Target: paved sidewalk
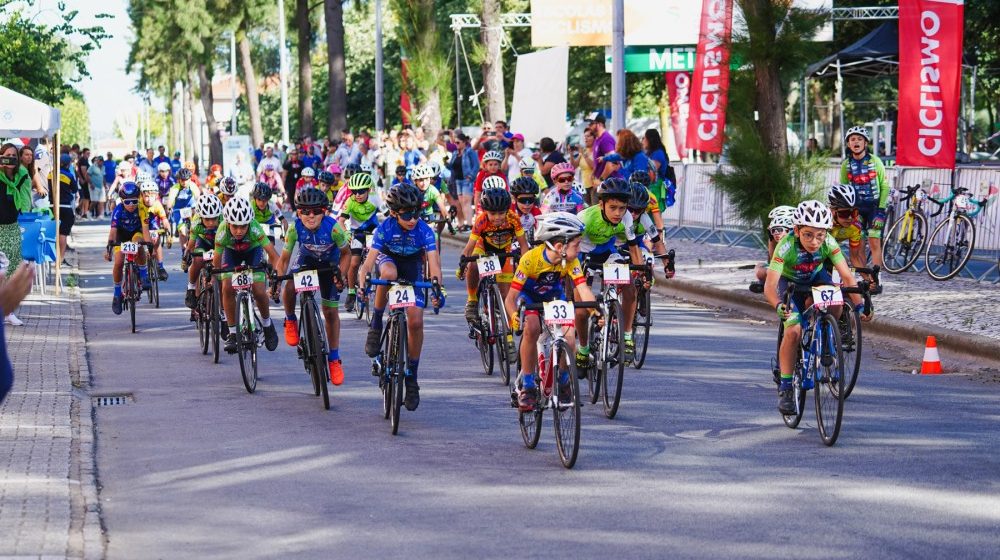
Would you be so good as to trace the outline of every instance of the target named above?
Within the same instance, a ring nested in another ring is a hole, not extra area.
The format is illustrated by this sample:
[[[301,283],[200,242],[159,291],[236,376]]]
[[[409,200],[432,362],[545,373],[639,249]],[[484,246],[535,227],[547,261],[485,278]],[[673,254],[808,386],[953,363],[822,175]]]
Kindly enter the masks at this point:
[[[0,558],[38,558],[43,557],[102,558],[105,540],[101,531],[94,471],[92,411],[90,399],[84,392],[90,380],[83,334],[83,319],[79,296],[72,294],[64,297],[30,295],[17,313],[26,325],[19,327],[6,326],[7,346],[15,374],[14,388],[0,408],[0,522]]]

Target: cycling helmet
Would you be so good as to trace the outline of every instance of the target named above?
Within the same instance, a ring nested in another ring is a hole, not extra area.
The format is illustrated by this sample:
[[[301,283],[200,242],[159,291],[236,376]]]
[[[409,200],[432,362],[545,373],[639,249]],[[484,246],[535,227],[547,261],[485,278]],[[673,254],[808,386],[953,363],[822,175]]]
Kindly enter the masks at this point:
[[[264,164],[264,171],[274,171],[276,170],[276,166],[273,162],[268,162]]]
[[[157,167],[157,172],[164,171],[171,171],[171,167],[169,163],[163,162],[161,162]]]
[[[533,172],[537,169],[537,164],[533,159],[529,158],[524,158],[520,160],[519,165],[521,173],[530,171]]]
[[[488,212],[505,212],[509,210],[512,202],[510,194],[507,190],[501,188],[483,189],[480,200],[480,204],[483,209]]]
[[[295,197],[295,203],[297,208],[325,208],[329,206],[329,199],[323,191],[313,187],[307,187],[300,190]]]
[[[370,190],[374,187],[374,182],[370,174],[364,173],[357,173],[352,175],[347,184],[348,188],[352,193]]]
[[[203,218],[218,218],[223,210],[221,202],[215,194],[208,193],[200,195],[197,201],[197,210],[199,215]]]
[[[565,162],[561,162],[563,163],[558,163],[553,166],[550,171],[550,176],[553,180],[560,175],[568,173],[571,174],[575,174],[575,169],[571,163]]]
[[[394,211],[398,211],[409,208],[416,209],[421,207],[423,200],[423,194],[414,186],[408,183],[399,183],[391,188],[386,195],[385,201],[389,208]]]
[[[648,208],[650,197],[648,189],[643,184],[636,182],[630,184],[632,191],[631,196],[627,204],[629,210],[636,211],[644,210]]]
[[[630,183],[637,183],[641,184],[647,188],[651,184],[651,180],[650,176],[648,172],[640,171],[635,171],[630,175],[628,179]]]
[[[192,161],[186,161],[183,166],[184,168],[189,170],[193,173],[197,168],[194,162]]]
[[[371,174],[374,170],[370,163],[366,161],[362,161],[360,164],[361,172]]]
[[[310,167],[306,167],[302,169],[301,173],[301,177],[303,177],[314,178],[316,174],[314,169]]]
[[[247,225],[254,220],[254,212],[249,201],[243,197],[232,197],[225,205],[223,209],[223,213],[226,223],[238,226]]]
[[[429,164],[418,164],[412,169],[411,174],[411,180],[426,179],[430,179],[435,177],[435,173]]]
[[[871,143],[871,140],[869,132],[867,128],[862,126],[856,126],[848,129],[844,137],[846,142],[850,136],[856,134],[861,136],[865,139],[867,143]]]
[[[553,212],[539,216],[536,222],[533,234],[535,240],[538,241],[548,243],[552,241],[565,241],[582,235],[584,231],[584,224],[577,216],[567,212]]]
[[[219,191],[227,196],[232,196],[236,194],[237,190],[237,184],[234,178],[230,177],[225,177],[219,180],[218,185]]]
[[[140,191],[139,186],[134,182],[130,181],[122,184],[119,188],[119,194],[120,198],[125,199],[129,198],[134,199],[139,197]]]
[[[189,180],[192,176],[192,172],[188,169],[184,168],[179,170],[176,174],[176,179],[179,181],[184,181]]]
[[[855,186],[848,184],[832,185],[828,192],[829,207],[835,209],[841,208],[846,209],[855,207],[856,195]]]
[[[574,181],[572,184],[573,189],[582,196],[586,196],[586,190],[582,183],[578,181]]]
[[[318,180],[319,182],[332,185],[336,182],[336,178],[335,174],[329,171],[321,171],[318,175]]]
[[[484,153],[482,160],[485,164],[486,161],[493,161],[502,162],[504,155],[500,152],[495,150],[491,150]]]
[[[361,171],[360,165],[352,163],[345,166],[342,173],[345,179],[349,179],[352,175]]]
[[[539,187],[536,181],[531,177],[524,176],[526,177],[520,177],[511,182],[510,189],[511,194],[516,195],[524,194],[537,195],[539,192]]]
[[[487,177],[483,180],[482,187],[484,192],[488,190],[494,189],[498,189],[506,191],[507,184],[505,180],[502,176],[498,175],[492,175]]]
[[[792,229],[794,225],[794,222],[791,215],[782,214],[773,218],[770,223],[768,227],[769,230],[777,227],[781,227],[787,229]]]
[[[609,177],[602,182],[598,188],[598,196],[599,200],[605,200],[610,198],[620,200],[624,202],[628,202],[632,195],[632,190],[630,184],[623,179],[616,177]]]
[[[330,165],[326,168],[326,172],[327,171],[334,174],[341,174],[342,170],[340,166],[339,165],[334,163]]]
[[[440,174],[442,169],[441,164],[436,161],[430,161],[426,164],[431,168],[432,178],[436,178]]]
[[[270,186],[266,183],[262,182],[259,182],[255,184],[252,194],[253,198],[259,200],[269,200],[273,197],[273,192]]]
[[[210,167],[210,173],[214,174],[215,173],[221,173],[223,167],[219,164],[212,164]]]
[[[407,171],[407,169],[405,165],[400,165],[395,168],[395,175],[405,175]]]
[[[146,171],[139,171],[136,176],[135,182],[141,186],[143,184],[148,182],[152,182],[152,177],[150,173]]]
[[[820,201],[814,200],[807,200],[800,203],[795,210],[793,217],[793,223],[797,226],[808,226],[827,230],[832,228],[832,214],[828,207]]]
[[[792,216],[795,210],[794,206],[782,205],[776,207],[769,212],[768,217],[769,219],[773,219],[778,216],[783,215]]]
[[[143,193],[149,192],[158,193],[159,191],[158,186],[152,181],[146,181],[141,183],[140,184],[140,191]]]

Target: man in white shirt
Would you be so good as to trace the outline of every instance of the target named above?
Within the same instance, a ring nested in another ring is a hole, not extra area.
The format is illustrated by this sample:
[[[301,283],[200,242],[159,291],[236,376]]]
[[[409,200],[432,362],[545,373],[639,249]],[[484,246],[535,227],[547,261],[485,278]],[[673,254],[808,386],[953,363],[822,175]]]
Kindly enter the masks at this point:
[[[353,135],[347,130],[342,131],[342,140],[334,154],[333,161],[343,169],[348,165],[354,163],[359,163],[360,155],[359,149],[354,143]]]
[[[265,144],[264,152],[264,156],[261,160],[256,169],[256,174],[259,176],[264,170],[265,166],[269,163],[273,166],[274,169],[281,169],[282,165],[281,161],[274,153],[274,148],[272,144]]]

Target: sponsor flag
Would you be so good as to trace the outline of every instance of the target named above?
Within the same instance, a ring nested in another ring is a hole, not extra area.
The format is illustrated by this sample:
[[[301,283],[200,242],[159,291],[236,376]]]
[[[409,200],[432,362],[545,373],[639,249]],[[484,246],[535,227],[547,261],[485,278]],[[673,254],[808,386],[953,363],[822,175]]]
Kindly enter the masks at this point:
[[[724,140],[724,131],[729,80],[730,45],[733,7],[732,0],[703,0],[700,34],[697,49],[691,90],[689,124],[687,130],[686,147],[712,153],[721,153]]]
[[[691,76],[690,72],[679,71],[666,73],[666,79],[670,111],[670,119],[676,147],[679,157],[683,158],[687,157],[686,141],[687,125],[689,114],[689,107]]]

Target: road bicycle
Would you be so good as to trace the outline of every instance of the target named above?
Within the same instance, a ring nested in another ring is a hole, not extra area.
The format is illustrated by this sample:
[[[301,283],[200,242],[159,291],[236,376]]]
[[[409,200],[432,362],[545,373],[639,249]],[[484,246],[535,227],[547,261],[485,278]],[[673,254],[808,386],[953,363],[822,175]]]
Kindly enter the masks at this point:
[[[236,331],[237,339],[236,353],[238,354],[242,380],[248,393],[254,393],[258,379],[258,365],[257,350],[264,343],[262,320],[253,295],[254,273],[263,272],[269,269],[268,265],[263,264],[250,267],[243,265],[213,270],[211,275],[231,274],[231,284],[235,294]]]
[[[337,284],[342,284],[339,267],[333,264],[301,270],[289,274],[272,276],[272,285],[276,287],[279,281],[292,280],[299,302],[299,343],[297,347],[297,353],[312,381],[315,396],[321,396],[324,409],[329,411],[330,405],[327,382],[329,376],[327,335],[324,316],[316,299],[316,294],[319,290],[319,273],[330,271],[338,278]]]
[[[900,200],[909,204],[901,217],[893,222],[887,231],[882,237],[884,270],[891,274],[898,274],[910,268],[916,261],[922,253],[927,239],[928,227],[927,217],[924,215],[923,204],[928,197],[919,184],[909,187],[905,187],[899,192],[901,196]],[[936,216],[939,212],[931,216]]]
[[[440,301],[441,290],[437,277],[430,282],[423,281],[411,282],[403,280],[390,281],[371,278],[370,274],[366,279],[366,285],[387,286],[389,311],[386,317],[379,346],[383,349],[372,359],[372,375],[378,377],[380,390],[383,396],[383,409],[384,417],[390,420],[392,434],[397,435],[405,387],[405,378],[411,375],[408,366],[406,308],[416,306],[416,289],[430,289]],[[439,308],[435,307],[433,312],[438,313]]]
[[[845,400],[850,396],[856,384],[860,371],[862,359],[863,342],[862,319],[852,305],[844,305],[837,323],[840,329],[841,345],[844,356],[848,374],[845,380]],[[877,265],[871,268],[856,268],[852,269],[855,273],[868,276],[871,280],[857,279],[858,289],[846,288],[847,293],[860,293],[870,307],[871,287],[880,285],[879,281],[880,267]]]
[[[598,302],[574,302],[555,300],[547,303],[527,304],[522,303],[519,307],[520,325],[524,324],[524,311],[541,311],[544,327],[538,341],[538,388],[539,396],[534,407],[528,411],[519,411],[519,426],[525,446],[532,450],[538,445],[545,409],[552,409],[556,445],[562,465],[566,468],[573,468],[578,457],[580,440],[580,409],[582,405],[578,377],[575,370],[575,358],[565,337],[566,329],[573,326],[576,308],[601,309]],[[516,393],[512,393],[512,406],[519,409]],[[518,336],[522,334],[523,329],[519,329]]]
[[[370,325],[371,319],[371,307],[368,299],[372,293],[372,289],[370,285],[366,285],[364,294],[358,294],[356,299],[354,312],[357,319],[361,320],[363,319],[366,324]],[[367,232],[365,245],[362,249],[360,261],[362,264],[366,260],[375,236]],[[355,286],[360,285],[359,278],[355,282]],[[377,267],[375,273],[377,278]]]
[[[649,335],[652,325],[651,302],[651,288],[646,288],[644,283],[640,282],[636,284],[637,294],[637,308],[633,324],[633,339],[635,347],[634,353],[630,361],[631,365],[636,369],[641,369],[644,364],[648,349]],[[670,273],[674,273],[675,250],[671,249],[666,254],[660,255],[646,254],[645,261],[649,272],[648,277],[652,282],[652,267],[653,259],[667,258],[666,266]]]
[[[505,386],[509,385],[512,362],[516,362],[515,347],[501,291],[495,277],[502,273],[503,264],[507,258],[516,258],[520,255],[516,253],[506,252],[478,256],[460,257],[459,265],[463,279],[466,265],[470,263],[476,263],[480,278],[477,290],[479,319],[477,323],[469,325],[469,338],[473,340],[480,353],[482,362],[486,375],[493,375],[495,364],[499,371],[501,381]]]
[[[192,318],[196,323],[199,334],[199,342],[203,354],[208,354],[211,345],[214,364],[219,362],[221,344],[220,340],[223,327],[223,321],[221,317],[221,306],[219,296],[220,292],[217,284],[212,275],[212,259],[214,251],[210,250],[203,253],[203,265],[197,280],[196,289],[196,304],[192,311]]]
[[[142,295],[142,288],[137,258],[142,248],[146,248],[147,266],[149,265],[151,244],[141,241],[126,241],[119,244],[119,250],[124,256],[122,283],[122,309],[128,309],[129,313],[132,333],[136,333],[136,307]]]
[[[964,269],[975,248],[976,228],[972,219],[986,207],[988,200],[985,196],[978,201],[969,195],[969,189],[962,187],[952,187],[950,196],[943,200],[931,200],[941,205],[949,204],[948,217],[936,226],[928,239],[924,254],[926,270],[932,279],[943,281],[955,277]]]

